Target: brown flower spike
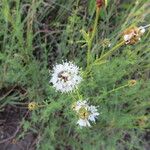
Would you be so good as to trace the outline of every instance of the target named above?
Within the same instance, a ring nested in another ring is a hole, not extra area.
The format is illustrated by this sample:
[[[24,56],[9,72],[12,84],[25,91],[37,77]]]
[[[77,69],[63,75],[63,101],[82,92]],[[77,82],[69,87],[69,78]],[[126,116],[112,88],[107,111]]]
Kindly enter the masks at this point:
[[[131,45],[135,44],[139,41],[140,41],[141,38],[140,38],[143,34],[141,31],[141,29],[137,27],[131,27],[127,29],[123,32],[123,37],[126,44],[130,44]]]
[[[96,0],[96,4],[98,8],[102,7],[105,2],[103,1],[105,0]]]

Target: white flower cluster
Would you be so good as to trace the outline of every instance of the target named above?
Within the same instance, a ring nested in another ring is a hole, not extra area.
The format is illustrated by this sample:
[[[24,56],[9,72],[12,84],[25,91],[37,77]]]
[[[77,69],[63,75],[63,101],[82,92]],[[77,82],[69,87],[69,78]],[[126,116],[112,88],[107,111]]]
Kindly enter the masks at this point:
[[[80,69],[72,63],[70,62],[63,62],[62,64],[58,64],[53,68],[52,77],[50,81],[53,85],[53,86],[56,90],[57,91],[61,91],[59,92],[65,93],[70,92],[77,88],[82,79],[82,78],[80,75]],[[79,126],[84,127],[88,126],[89,127],[91,126],[89,121],[94,122],[95,122],[95,120],[99,114],[96,107],[91,105],[90,107],[85,99],[84,101],[77,101],[74,106],[73,108],[76,112],[79,117],[79,119],[77,123]]]
[[[85,101],[80,100],[78,101],[74,104],[72,108],[73,108],[73,109],[77,114],[79,118],[79,121],[78,119],[77,124],[81,127],[91,127],[90,122],[88,121],[95,122],[97,117],[98,117],[99,114],[97,108],[95,106],[91,105],[90,106],[86,100],[83,100]]]
[[[58,91],[63,92],[61,93],[70,92],[77,88],[78,84],[80,83],[82,79],[80,75],[80,71],[79,68],[72,63],[70,62],[63,62],[63,64],[58,64],[55,66],[54,66],[51,80],[50,81],[52,84],[53,82],[53,87]]]

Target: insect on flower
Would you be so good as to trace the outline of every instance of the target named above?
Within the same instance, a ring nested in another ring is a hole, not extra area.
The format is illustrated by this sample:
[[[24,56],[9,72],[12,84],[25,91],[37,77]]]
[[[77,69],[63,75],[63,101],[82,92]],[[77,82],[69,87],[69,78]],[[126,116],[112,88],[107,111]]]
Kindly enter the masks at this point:
[[[63,92],[61,93],[70,92],[77,88],[78,84],[80,83],[82,79],[80,75],[80,71],[79,68],[72,63],[70,62],[63,62],[63,64],[58,64],[55,66],[54,66],[51,80],[50,81],[53,85],[54,88],[58,91]]]
[[[77,101],[75,104],[74,102],[73,109],[77,114],[79,118],[79,121],[78,119],[77,124],[81,127],[91,127],[90,121],[93,122],[95,122],[98,115],[99,115],[98,111],[96,107],[91,105],[91,106],[88,104],[86,100],[82,101],[81,100]]]

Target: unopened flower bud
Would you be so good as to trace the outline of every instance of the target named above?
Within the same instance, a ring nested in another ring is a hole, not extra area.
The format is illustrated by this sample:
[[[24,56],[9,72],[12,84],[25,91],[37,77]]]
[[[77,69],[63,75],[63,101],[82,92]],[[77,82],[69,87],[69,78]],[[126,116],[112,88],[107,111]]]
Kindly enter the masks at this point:
[[[32,111],[38,108],[38,104],[35,102],[31,102],[28,104],[28,108],[31,112]]]
[[[104,0],[96,0],[96,4],[98,8],[102,7],[104,3]]]
[[[135,80],[129,80],[129,83],[128,81],[129,86],[132,86],[136,85],[137,81]]]

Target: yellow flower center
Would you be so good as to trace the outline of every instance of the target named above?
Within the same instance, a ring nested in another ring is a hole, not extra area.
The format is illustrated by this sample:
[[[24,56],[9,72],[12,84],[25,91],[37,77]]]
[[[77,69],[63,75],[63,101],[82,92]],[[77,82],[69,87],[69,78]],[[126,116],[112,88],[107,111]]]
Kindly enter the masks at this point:
[[[88,111],[83,107],[82,106],[79,110],[78,114],[81,119],[88,119],[89,115],[90,115],[89,111]]]

